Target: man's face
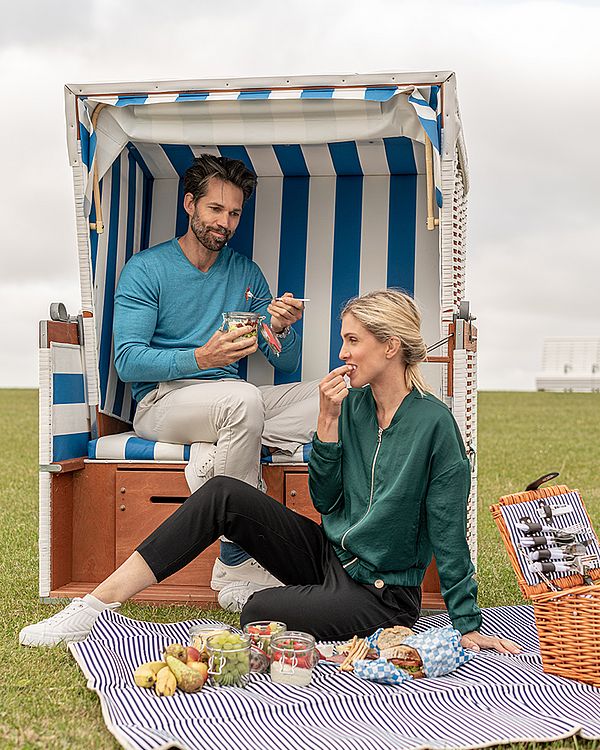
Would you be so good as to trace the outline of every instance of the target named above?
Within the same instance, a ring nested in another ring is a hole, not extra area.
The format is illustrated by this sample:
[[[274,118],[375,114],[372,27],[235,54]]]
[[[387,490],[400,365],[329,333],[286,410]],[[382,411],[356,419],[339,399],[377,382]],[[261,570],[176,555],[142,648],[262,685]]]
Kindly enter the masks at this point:
[[[212,178],[209,183],[206,195],[198,199],[194,206],[191,194],[187,194],[185,204],[186,210],[190,216],[192,231],[199,242],[207,249],[218,253],[234,233],[239,223],[241,215],[243,202],[243,193],[241,189],[231,183],[223,181],[217,178]]]

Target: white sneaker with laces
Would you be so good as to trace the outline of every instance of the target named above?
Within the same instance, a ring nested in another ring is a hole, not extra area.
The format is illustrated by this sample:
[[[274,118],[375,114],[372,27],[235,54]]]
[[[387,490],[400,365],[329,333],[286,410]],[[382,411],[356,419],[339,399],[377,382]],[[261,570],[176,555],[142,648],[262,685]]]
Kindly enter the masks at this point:
[[[184,470],[187,483],[192,493],[198,489],[214,476],[214,461],[216,453],[216,445],[209,443],[192,443],[190,450],[190,459]]]
[[[24,627],[19,634],[19,643],[24,646],[51,646],[78,641],[85,639],[103,610],[95,608],[81,598],[75,598],[67,607],[53,616],[35,624]],[[104,608],[114,610],[121,606],[119,602],[104,605]]]
[[[256,583],[246,582],[234,582],[226,585],[219,591],[218,598],[218,602],[223,609],[234,613],[240,613],[248,600],[254,593],[265,588],[269,588]]]
[[[211,581],[211,588],[216,591],[220,591],[227,585],[233,583],[247,583],[258,584],[261,588],[265,588],[284,585],[273,576],[262,566],[254,559],[250,558],[237,565],[231,566],[225,564],[217,557],[213,567]]]

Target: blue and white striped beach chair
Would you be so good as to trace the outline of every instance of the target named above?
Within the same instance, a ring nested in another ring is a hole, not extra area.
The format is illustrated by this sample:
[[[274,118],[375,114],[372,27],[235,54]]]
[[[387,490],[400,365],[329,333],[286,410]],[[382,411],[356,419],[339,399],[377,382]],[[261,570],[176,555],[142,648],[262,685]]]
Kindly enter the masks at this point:
[[[71,596],[86,590],[113,570],[136,543],[185,497],[183,471],[189,448],[142,441],[130,432],[134,406],[129,386],[120,381],[113,366],[112,325],[114,291],[123,265],[132,254],[186,231],[188,221],[182,207],[182,175],[195,155],[206,152],[242,159],[259,176],[257,191],[246,206],[232,247],[258,262],[275,294],[287,290],[312,300],[297,328],[302,337],[302,360],[295,374],[278,374],[257,354],[242,364],[242,374],[255,385],[317,379],[339,364],[339,310],[354,295],[382,287],[399,287],[413,294],[423,310],[426,342],[442,342],[425,367],[425,377],[452,409],[473,459],[475,454],[476,343],[464,300],[467,163],[458,109],[455,76],[449,72],[292,78],[69,85],[65,89],[69,160],[73,171],[82,313],[66,322],[64,312],[41,324],[40,373],[40,596]],[[306,449],[301,449],[294,464],[289,457],[270,457],[264,474],[272,495],[306,513],[309,506],[305,473]],[[210,567],[207,557],[146,594],[154,600],[212,600],[212,595],[200,579]],[[469,543],[475,558],[475,459],[469,517]]]

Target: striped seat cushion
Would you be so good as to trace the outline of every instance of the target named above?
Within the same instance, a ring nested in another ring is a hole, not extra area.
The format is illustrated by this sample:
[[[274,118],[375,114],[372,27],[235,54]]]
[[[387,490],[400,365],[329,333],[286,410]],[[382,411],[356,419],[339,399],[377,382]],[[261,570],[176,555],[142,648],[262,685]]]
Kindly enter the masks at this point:
[[[168,461],[189,461],[190,453],[190,445],[184,445],[146,440],[139,437],[133,431],[100,437],[88,442],[88,458],[96,460]],[[277,453],[271,454],[268,449],[263,446],[261,459],[262,463],[288,464],[292,463],[297,464],[307,462],[310,455],[311,444],[301,446],[292,454]]]

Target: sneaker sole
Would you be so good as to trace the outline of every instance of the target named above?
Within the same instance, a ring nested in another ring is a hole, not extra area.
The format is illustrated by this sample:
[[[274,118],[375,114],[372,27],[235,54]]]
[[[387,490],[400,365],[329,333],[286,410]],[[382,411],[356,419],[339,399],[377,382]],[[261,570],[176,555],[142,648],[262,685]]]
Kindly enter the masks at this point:
[[[67,638],[63,638],[59,640],[50,636],[24,636],[19,638],[19,642],[21,646],[40,647],[49,647],[63,645],[67,646],[69,643],[82,641],[87,637],[88,633]]]

